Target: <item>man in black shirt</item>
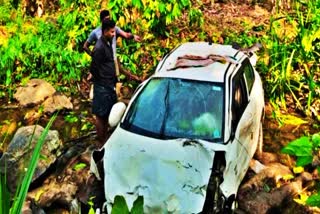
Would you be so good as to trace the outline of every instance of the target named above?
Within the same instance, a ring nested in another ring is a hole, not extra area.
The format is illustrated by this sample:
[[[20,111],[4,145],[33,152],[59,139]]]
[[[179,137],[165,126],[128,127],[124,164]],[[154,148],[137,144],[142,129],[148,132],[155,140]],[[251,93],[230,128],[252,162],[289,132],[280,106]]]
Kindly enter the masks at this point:
[[[109,114],[112,107],[117,101],[117,96],[115,90],[115,85],[117,81],[114,58],[113,59],[112,40],[115,35],[115,22],[112,20],[104,20],[102,23],[102,36],[98,40],[94,48],[92,56],[92,60],[91,64],[90,71],[93,76],[94,92],[92,108],[92,112],[96,117],[96,122],[95,124],[100,148],[103,146],[106,140],[107,135],[108,121]]]

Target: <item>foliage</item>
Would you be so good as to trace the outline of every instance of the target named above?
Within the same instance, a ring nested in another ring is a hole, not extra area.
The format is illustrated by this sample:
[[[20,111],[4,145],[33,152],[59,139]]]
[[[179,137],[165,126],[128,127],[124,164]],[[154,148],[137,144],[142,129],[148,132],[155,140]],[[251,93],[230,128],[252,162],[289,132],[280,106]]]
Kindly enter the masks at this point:
[[[69,114],[64,117],[64,120],[69,123],[74,123],[78,122],[78,119],[79,121],[77,114],[76,116],[74,112],[70,112]]]
[[[134,201],[131,211],[129,211],[127,204],[124,197],[122,196],[116,196],[114,200],[114,203],[111,214],[130,214],[128,213],[135,214],[142,214],[143,212],[143,198],[144,197],[140,196]]]
[[[267,93],[270,94],[271,99],[278,103],[283,107],[286,107],[286,95],[290,95],[300,110],[304,110],[307,114],[311,115],[311,106],[320,96],[319,90],[320,84],[318,80],[319,73],[320,39],[320,0],[313,1],[295,1],[294,7],[295,13],[277,14],[271,17],[270,29],[267,40],[267,49],[270,55],[269,63],[270,68],[267,80]]]
[[[0,177],[0,209],[1,213],[5,214],[9,213],[10,205],[10,195],[6,185],[7,181],[6,180],[6,176],[5,172],[3,175],[1,172]]]
[[[0,26],[5,24],[6,23],[10,21],[11,12],[10,14],[11,7],[9,2],[7,2],[1,3],[1,0],[0,3],[2,6],[1,5],[1,10],[2,12],[0,14]],[[1,46],[1,41],[0,44]]]
[[[80,170],[86,167],[87,165],[84,163],[78,163],[72,168],[76,171]]]
[[[316,155],[320,148],[320,132],[316,134],[315,134],[310,137],[306,136],[301,137],[291,142],[281,150],[282,152],[283,153],[296,156],[297,158],[297,166],[305,166],[311,163],[312,163],[314,155]]]
[[[318,149],[316,145],[313,145],[312,141],[309,140],[309,137],[305,136],[291,142],[285,147],[281,150],[282,152],[283,153],[296,156],[297,157],[297,161],[296,165],[299,166],[305,166],[311,163],[312,163],[313,157],[313,153],[315,149]]]
[[[317,194],[312,195],[306,200],[306,204],[310,206],[315,206],[320,207],[320,195],[319,193]]]
[[[90,197],[88,203],[88,204],[90,207],[88,214],[95,214],[94,205],[93,199],[96,197]]]
[[[151,0],[110,0],[107,8],[112,12],[112,18],[117,21],[117,25],[127,31],[140,34],[143,38],[143,43],[134,43],[131,41],[120,40],[118,55],[120,61],[123,66],[129,69],[132,73],[143,77],[147,76],[147,72],[153,72],[161,56],[162,56],[178,44],[187,38],[177,38],[171,35],[177,35],[182,29],[187,27],[201,30],[201,27],[203,23],[203,18],[201,10],[195,7],[192,4],[191,0],[183,0],[173,1],[159,0],[155,1]],[[188,22],[186,23],[180,28],[172,23],[181,17],[187,17]]]
[[[277,105],[272,101],[270,103],[272,104],[273,108],[274,109],[272,113],[272,117],[278,122],[279,126],[281,126],[285,124],[288,125],[293,125],[298,126],[303,124],[307,124],[309,120],[303,119],[294,115],[282,114],[281,111]]]
[[[68,84],[72,87],[76,81],[80,80],[83,72],[87,67],[90,59],[79,50],[91,29],[91,25],[97,19],[96,8],[89,4],[91,9],[87,9],[85,14],[80,9],[87,5],[82,2],[88,2],[81,0],[67,4],[67,1],[61,1],[61,5],[67,7],[63,11],[56,16],[48,14],[40,18],[34,18],[27,16],[20,12],[11,8],[10,13],[12,18],[2,20],[2,28],[6,35],[0,43],[0,53],[1,57],[0,68],[0,82],[4,84],[5,89],[10,97],[15,86],[25,78],[41,78],[46,79],[50,82],[59,83],[66,85]],[[0,6],[0,14],[7,12],[8,5]]]
[[[78,82],[87,71],[90,61],[90,57],[82,52],[82,45],[93,28],[99,25],[99,12],[101,5],[92,0],[58,0],[60,10],[50,11],[54,14],[47,12],[41,17],[36,18],[28,16],[22,9],[19,1],[13,6],[8,0],[4,0],[5,4],[0,6],[0,32],[4,32],[4,36],[0,40],[0,53],[1,57],[0,68],[0,86],[0,94],[6,93],[7,97],[11,98],[16,85],[23,82],[25,78],[41,78],[56,84],[58,89],[65,90],[65,87],[59,88],[60,85],[69,85],[71,92],[75,91],[75,82]],[[169,39],[164,43],[156,37],[157,35],[166,36],[181,31],[176,27],[168,27],[176,18],[183,16],[188,16],[190,26],[200,27],[203,23],[202,13],[200,9],[191,7],[191,0],[168,1],[128,0],[109,1],[109,7],[112,11],[113,18],[118,21],[118,25],[128,31],[139,32],[146,43],[154,43],[154,45],[146,45],[130,41],[120,40],[119,56],[121,64],[135,74],[146,77],[148,72],[153,71],[160,56],[162,56],[180,41]],[[135,82],[129,80],[128,85],[135,86]]]
[[[0,7],[0,31],[2,35],[0,41],[0,53],[1,57],[0,68],[0,95],[11,97],[16,85],[23,82],[27,78],[42,78],[57,84],[58,90],[66,90],[66,85],[70,86],[72,92],[76,90],[74,83],[79,81],[87,71],[91,58],[82,52],[82,45],[93,28],[99,25],[98,15],[101,5],[92,0],[59,0],[59,10],[48,12],[40,18],[26,16],[16,0],[14,7],[11,1],[5,0]],[[243,31],[239,34],[232,33],[232,28],[227,32],[223,42],[229,44],[236,42],[243,46],[250,46],[261,39],[266,46],[266,52],[269,57],[266,64],[258,62],[258,69],[263,70],[266,75],[266,94],[276,103],[286,108],[288,96],[297,104],[297,108],[306,112],[309,116],[317,113],[316,101],[320,96],[319,69],[320,41],[320,0],[313,1],[292,1],[294,10],[289,13],[283,13],[279,11],[271,17],[270,29],[265,36],[261,38],[250,36],[250,29],[244,20]],[[152,0],[112,0],[107,2],[113,18],[117,21],[117,25],[125,30],[140,34],[143,39],[143,43],[135,43],[129,40],[118,40],[118,56],[121,63],[128,70],[144,79],[154,70],[160,58],[172,48],[185,41],[194,40],[193,32],[198,32],[196,39],[203,40],[207,34],[202,28],[204,21],[202,13],[203,7],[201,1],[182,0],[176,1]],[[137,83],[127,79],[125,83],[135,88]],[[262,31],[263,27],[257,26],[254,31]],[[125,76],[120,76],[123,81]]]
[[[316,157],[320,150],[320,132],[315,134],[310,137],[304,136],[291,142],[285,147],[282,149],[282,153],[293,155],[297,157],[297,161],[296,164],[298,167],[301,166],[306,166],[312,164],[314,157]],[[320,207],[320,193],[315,193],[317,194],[312,195],[305,200],[306,204],[310,206],[315,206]],[[299,172],[303,171],[300,167]],[[319,173],[319,168],[318,171]]]
[[[141,24],[147,29],[158,35],[165,36],[163,35],[169,36],[169,31],[165,28],[176,19],[182,16],[184,11],[192,11],[189,14],[189,18],[191,23],[199,23],[202,16],[201,10],[191,9],[192,0],[180,0],[176,1],[170,0],[169,1],[161,0],[156,1],[150,0],[110,0],[108,6],[112,12],[113,20],[119,20],[120,27],[124,26],[124,23],[129,24],[138,23],[137,27]]]
[[[40,157],[40,153],[42,146],[44,143],[49,130],[57,116],[57,113],[53,115],[43,131],[39,139],[36,144],[30,161],[29,166],[23,178],[22,182],[18,186],[14,198],[10,200],[10,195],[7,188],[6,183],[6,176],[1,173],[0,178],[0,209],[3,214],[13,214],[20,213],[22,209],[23,204],[26,198],[29,187],[31,183],[32,177],[35,171],[38,161]],[[32,140],[33,135],[30,139]],[[5,171],[6,173],[6,168]]]

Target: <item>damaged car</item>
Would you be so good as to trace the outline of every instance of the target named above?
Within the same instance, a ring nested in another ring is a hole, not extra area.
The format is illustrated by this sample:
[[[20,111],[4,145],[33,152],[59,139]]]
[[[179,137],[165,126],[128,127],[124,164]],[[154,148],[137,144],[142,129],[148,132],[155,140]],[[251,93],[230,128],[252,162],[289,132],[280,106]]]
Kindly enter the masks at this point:
[[[264,95],[261,78],[255,69],[257,45],[248,49],[241,49],[228,45],[214,44],[206,42],[189,42],[180,45],[165,56],[159,63],[154,74],[139,86],[127,106],[122,103],[115,104],[110,112],[109,123],[116,128],[104,146],[103,166],[106,203],[108,213],[110,213],[116,196],[123,196],[130,210],[137,198],[143,195],[143,205],[144,213],[230,213],[235,207],[235,202],[238,188],[246,173],[250,162],[257,150],[262,147],[262,122],[264,115]]]

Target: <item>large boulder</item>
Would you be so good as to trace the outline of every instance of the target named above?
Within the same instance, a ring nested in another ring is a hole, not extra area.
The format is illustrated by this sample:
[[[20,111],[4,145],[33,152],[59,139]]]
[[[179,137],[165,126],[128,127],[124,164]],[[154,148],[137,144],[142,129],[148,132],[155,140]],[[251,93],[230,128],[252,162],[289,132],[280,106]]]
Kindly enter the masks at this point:
[[[14,98],[18,101],[20,105],[24,107],[29,106],[33,106],[39,104],[45,100],[47,98],[53,95],[56,91],[53,86],[52,86],[47,82],[45,80],[39,79],[30,79],[27,84],[24,86],[19,87],[14,95]]]
[[[44,112],[45,113],[53,114],[56,110],[66,109],[71,110],[73,109],[73,105],[70,100],[69,98],[62,94],[56,93],[54,95],[48,98],[43,102]]]
[[[32,124],[36,120],[43,114],[51,114],[59,110],[73,110],[73,105],[70,99],[64,95],[56,91],[53,86],[44,80],[40,79],[32,79],[24,86],[19,87],[14,95],[14,97],[22,107],[34,107],[32,108],[28,108],[25,115],[24,120],[27,121],[27,124]],[[42,105],[44,111],[39,111],[39,105]]]
[[[257,173],[240,187],[239,191],[237,196],[240,210],[245,213],[252,214],[259,213],[263,214],[274,213],[293,213],[300,214],[311,213],[309,207],[301,205],[295,202],[294,198],[298,196],[303,191],[313,178],[310,173],[304,172],[302,174],[295,178],[289,168],[279,163],[272,163],[265,165],[259,164],[259,170],[255,170]],[[291,178],[290,182],[287,180]]]
[[[18,129],[9,145],[7,151],[3,155],[0,160],[0,172],[6,173],[8,186],[11,192],[14,192],[18,184],[22,179],[26,170],[29,166],[30,161],[36,144],[39,140],[44,128],[38,125],[33,125],[31,126],[22,127]],[[40,157],[34,174],[32,180],[33,181],[38,178],[54,163],[61,152],[62,147],[62,143],[59,137],[58,131],[50,129],[46,137],[40,153]]]
[[[104,195],[103,186],[95,186],[97,189],[92,189],[90,179],[92,176],[90,172],[90,160],[91,150],[82,151],[86,148],[78,147],[83,143],[79,142],[78,144],[74,144],[67,152],[62,155],[57,162],[57,166],[54,173],[45,179],[42,185],[30,191],[27,196],[26,202],[24,205],[24,210],[28,210],[31,213],[36,213],[36,210],[29,203],[33,203],[37,208],[44,209],[51,213],[62,213],[61,211],[51,210],[55,207],[54,204],[57,204],[71,211],[67,213],[80,213],[79,210],[74,210],[80,205],[78,200],[79,198],[93,201],[96,207],[96,198],[97,194]],[[95,192],[90,190],[95,190]]]

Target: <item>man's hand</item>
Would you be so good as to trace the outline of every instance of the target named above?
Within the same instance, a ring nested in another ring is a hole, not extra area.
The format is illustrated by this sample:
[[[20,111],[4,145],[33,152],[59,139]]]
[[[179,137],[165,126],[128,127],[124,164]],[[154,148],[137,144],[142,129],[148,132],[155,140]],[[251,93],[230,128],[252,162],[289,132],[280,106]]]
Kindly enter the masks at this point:
[[[121,92],[122,84],[124,83],[118,82],[116,84],[116,91],[117,97],[121,97]]]
[[[120,73],[124,74],[129,80],[133,80],[141,82],[141,79],[137,76],[133,74],[127,70],[125,69],[121,66],[119,69]]]
[[[93,74],[89,73],[86,79],[88,80],[86,81],[90,81],[92,79],[92,75]]]
[[[131,74],[127,76],[130,78],[128,79],[137,81],[141,82],[141,80],[138,76]]]
[[[134,41],[139,42],[141,42],[141,40],[140,36],[136,35],[133,35],[134,39],[133,37]]]
[[[89,55],[92,56],[93,52],[94,51],[91,51],[89,47],[90,45],[91,44],[87,41],[86,41],[83,46],[83,50]]]

